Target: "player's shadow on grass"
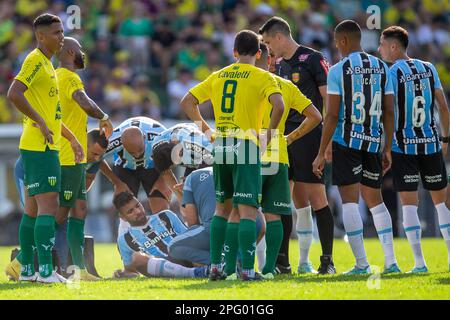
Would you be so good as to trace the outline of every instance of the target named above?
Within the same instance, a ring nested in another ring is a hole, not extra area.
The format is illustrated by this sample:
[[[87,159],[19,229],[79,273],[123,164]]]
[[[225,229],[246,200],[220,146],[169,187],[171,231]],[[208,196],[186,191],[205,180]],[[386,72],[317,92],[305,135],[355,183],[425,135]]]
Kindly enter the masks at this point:
[[[437,281],[439,284],[446,285],[450,285],[450,276],[448,276],[446,277],[437,279]]]
[[[350,276],[339,274],[341,275],[325,276],[312,275],[308,276],[291,276],[285,279],[293,280],[300,283],[303,282],[313,283],[330,282],[366,282],[369,278],[373,279],[374,276],[377,277],[379,276],[381,280],[388,280],[403,279],[411,277],[424,276],[427,275],[419,275],[407,274],[403,273],[401,274],[393,274],[385,275],[381,274],[361,275]]]

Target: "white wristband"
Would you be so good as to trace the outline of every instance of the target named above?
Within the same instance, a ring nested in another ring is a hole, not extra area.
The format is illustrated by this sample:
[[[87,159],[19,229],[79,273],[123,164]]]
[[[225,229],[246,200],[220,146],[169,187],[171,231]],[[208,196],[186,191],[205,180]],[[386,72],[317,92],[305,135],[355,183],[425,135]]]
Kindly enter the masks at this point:
[[[102,119],[99,120],[101,121],[105,121],[109,119],[109,118],[108,114],[105,113]]]

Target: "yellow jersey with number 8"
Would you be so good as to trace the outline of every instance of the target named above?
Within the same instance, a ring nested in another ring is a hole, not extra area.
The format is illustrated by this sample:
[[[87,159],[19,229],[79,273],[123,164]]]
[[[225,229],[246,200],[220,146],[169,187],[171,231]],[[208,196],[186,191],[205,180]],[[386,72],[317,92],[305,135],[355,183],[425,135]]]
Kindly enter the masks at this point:
[[[258,134],[262,125],[262,118],[266,107],[265,103],[273,93],[282,93],[273,75],[268,72],[249,64],[239,63],[234,63],[218,71],[213,73],[205,80],[190,90],[190,93],[195,96],[200,103],[211,100],[213,107],[215,116],[216,134],[221,137],[235,137],[241,139],[251,140],[258,144],[257,132]]]

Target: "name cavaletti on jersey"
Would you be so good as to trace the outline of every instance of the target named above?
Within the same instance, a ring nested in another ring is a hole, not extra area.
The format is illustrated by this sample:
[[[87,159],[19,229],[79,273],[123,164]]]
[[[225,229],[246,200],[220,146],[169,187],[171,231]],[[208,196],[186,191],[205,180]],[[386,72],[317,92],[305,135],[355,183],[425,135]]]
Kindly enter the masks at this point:
[[[222,78],[241,79],[246,79],[250,76],[251,72],[252,71],[221,71],[218,76],[218,78]]]

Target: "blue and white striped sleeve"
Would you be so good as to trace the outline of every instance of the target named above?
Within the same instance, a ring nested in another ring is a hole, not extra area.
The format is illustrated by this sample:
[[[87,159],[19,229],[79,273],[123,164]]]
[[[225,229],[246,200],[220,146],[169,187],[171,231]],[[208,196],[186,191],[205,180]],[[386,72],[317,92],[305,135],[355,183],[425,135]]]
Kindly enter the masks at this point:
[[[433,64],[428,62],[429,63],[425,63],[431,68],[433,75],[434,79],[434,83],[435,89],[443,89],[438,73],[434,65]]]
[[[120,235],[117,241],[119,250],[124,266],[130,266],[132,263],[132,257],[134,252],[127,244],[124,235]]]
[[[331,67],[329,70],[327,78],[327,94],[342,95],[341,88],[341,73],[342,71],[340,67],[342,65],[339,63]]]

